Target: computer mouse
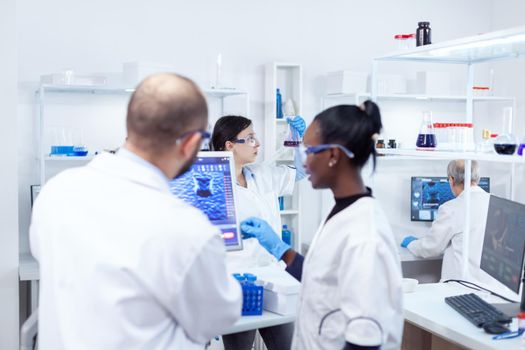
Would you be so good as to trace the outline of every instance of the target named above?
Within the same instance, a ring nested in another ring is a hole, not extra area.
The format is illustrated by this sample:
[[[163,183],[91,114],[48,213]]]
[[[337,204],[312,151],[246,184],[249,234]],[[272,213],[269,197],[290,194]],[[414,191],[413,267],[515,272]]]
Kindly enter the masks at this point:
[[[491,334],[501,334],[510,331],[506,326],[498,322],[494,321],[495,322],[488,322],[483,324],[483,328],[486,333]]]

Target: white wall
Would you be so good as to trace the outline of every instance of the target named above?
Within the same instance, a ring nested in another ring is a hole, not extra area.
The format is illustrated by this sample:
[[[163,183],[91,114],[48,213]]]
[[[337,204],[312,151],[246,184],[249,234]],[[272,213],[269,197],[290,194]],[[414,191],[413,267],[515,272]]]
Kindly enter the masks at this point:
[[[182,1],[106,1],[72,2],[64,0],[32,1],[19,1],[18,33],[19,43],[19,74],[21,82],[36,81],[41,74],[60,71],[69,68],[79,72],[97,72],[120,71],[122,62],[138,60],[173,64],[179,72],[193,78],[204,87],[211,85],[214,77],[214,64],[217,53],[223,53],[223,80],[225,84],[249,91],[251,95],[251,117],[259,134],[263,134],[263,64],[273,61],[302,62],[304,74],[303,111],[308,122],[319,111],[325,73],[342,69],[369,71],[372,57],[395,49],[393,34],[412,32],[416,29],[418,21],[429,20],[433,29],[433,40],[437,42],[487,31],[491,20],[492,0],[473,1],[423,1],[409,0],[357,1],[339,0],[329,1],[299,0],[280,1],[208,0]],[[37,180],[32,155],[32,95],[22,89],[23,102],[20,107],[20,129],[26,144],[21,148],[20,191],[21,249],[27,249],[26,235],[29,219],[28,187]],[[320,220],[318,210],[320,199],[319,193],[311,191],[304,198],[306,238],[308,242]]]
[[[16,0],[1,0],[0,5],[0,97],[0,155],[2,163],[2,170],[0,174],[0,348],[4,350],[14,350],[18,348],[18,240],[17,154],[16,146],[18,142],[16,118],[17,109],[17,66],[15,25],[16,17]]]

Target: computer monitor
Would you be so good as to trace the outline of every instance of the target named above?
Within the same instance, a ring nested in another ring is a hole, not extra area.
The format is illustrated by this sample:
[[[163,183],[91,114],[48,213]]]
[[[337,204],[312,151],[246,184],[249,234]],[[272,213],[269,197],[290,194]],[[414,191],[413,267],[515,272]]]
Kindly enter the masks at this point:
[[[525,205],[491,195],[490,199],[483,245],[480,266],[480,268],[513,291],[519,294],[519,289],[523,274],[522,272],[525,249]]]
[[[411,196],[410,201],[411,211],[411,221],[433,221],[437,216],[439,206],[448,201],[454,198],[447,177],[411,177]],[[478,185],[487,192],[490,193],[490,178],[486,177],[481,177]]]
[[[242,249],[242,239],[239,227],[234,181],[234,167],[233,154],[230,152],[199,152],[195,161],[191,168],[187,172],[176,179],[170,182],[170,189],[173,194],[205,213],[212,224],[216,225],[221,231],[227,251]]]

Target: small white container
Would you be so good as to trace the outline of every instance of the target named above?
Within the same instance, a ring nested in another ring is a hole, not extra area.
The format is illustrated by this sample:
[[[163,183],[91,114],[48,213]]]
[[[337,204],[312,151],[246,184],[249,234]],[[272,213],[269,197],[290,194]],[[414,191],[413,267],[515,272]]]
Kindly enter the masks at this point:
[[[325,93],[329,95],[332,94],[342,94],[363,93],[367,93],[367,73],[360,72],[344,71],[335,71],[337,72],[328,73],[326,76],[326,86]]]
[[[403,278],[402,281],[402,288],[404,293],[410,293],[414,292],[419,282],[417,279],[407,278]]]
[[[41,76],[40,81],[42,84],[57,85],[89,86],[102,86],[106,85],[107,81],[106,77],[102,76],[94,75],[76,75],[73,71],[69,70],[61,73],[55,73]]]
[[[262,280],[264,289],[264,294],[263,307],[264,309],[284,316],[296,314],[299,298],[299,294],[301,286],[300,283],[288,276],[291,278],[267,278],[267,280]]]

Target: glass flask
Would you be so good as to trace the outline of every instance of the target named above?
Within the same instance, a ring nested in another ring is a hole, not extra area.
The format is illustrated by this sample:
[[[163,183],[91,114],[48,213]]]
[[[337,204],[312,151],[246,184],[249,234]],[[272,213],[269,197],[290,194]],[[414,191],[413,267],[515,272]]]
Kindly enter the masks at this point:
[[[418,136],[416,144],[418,150],[434,150],[437,144],[436,138],[432,121],[432,113],[429,111],[424,111],[422,117],[423,117]]]
[[[502,134],[494,140],[494,149],[498,154],[505,155],[512,155],[515,153],[518,146],[518,139],[514,135],[510,134]]]
[[[283,143],[284,147],[299,147],[302,141],[301,135],[289,124],[288,123],[287,130],[287,135]],[[296,117],[294,116],[295,117],[290,117],[292,120]]]

